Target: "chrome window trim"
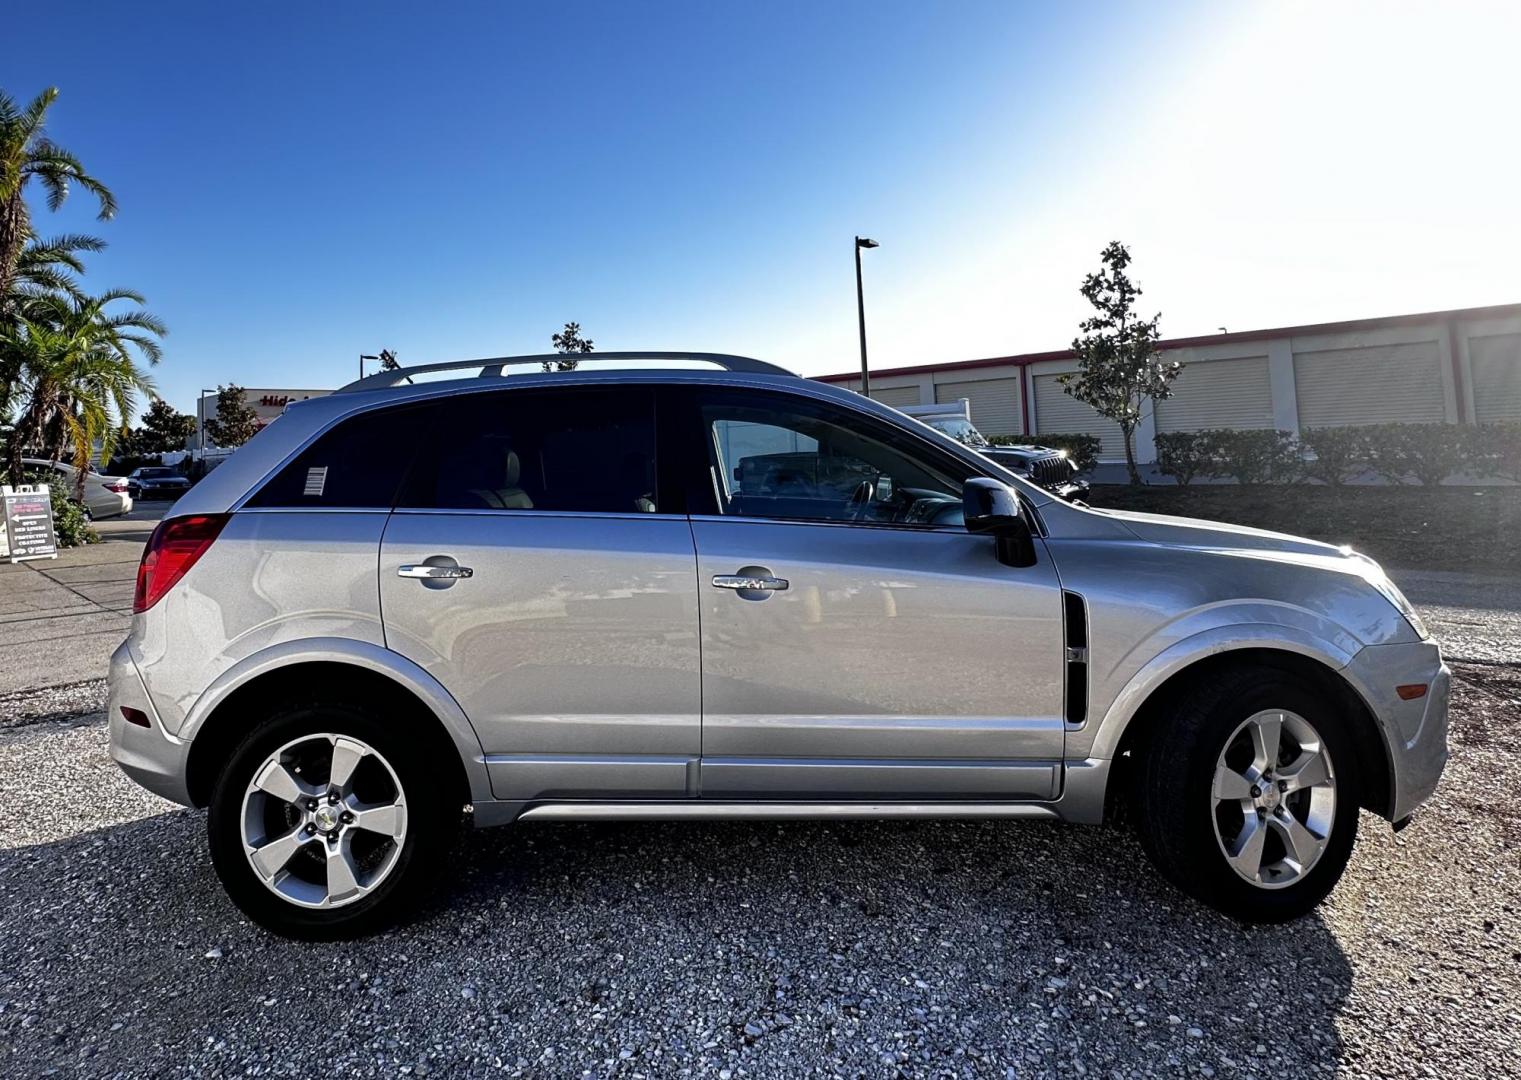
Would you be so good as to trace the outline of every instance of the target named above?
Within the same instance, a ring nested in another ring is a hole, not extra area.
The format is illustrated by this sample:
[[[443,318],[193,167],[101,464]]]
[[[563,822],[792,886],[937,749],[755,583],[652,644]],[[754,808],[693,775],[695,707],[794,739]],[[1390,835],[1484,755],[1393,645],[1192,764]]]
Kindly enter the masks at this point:
[[[688,515],[688,520],[695,522],[745,523],[815,527],[861,528],[869,529],[901,531],[917,533],[937,533],[971,535],[963,526],[934,525],[930,524],[918,525],[906,523],[837,521],[817,519],[777,518],[746,515],[704,515]]]
[[[682,514],[652,513],[617,511],[569,511],[526,509],[486,508],[431,508],[397,507],[388,512],[396,514],[415,515],[486,516],[586,519],[687,521],[687,516]]]

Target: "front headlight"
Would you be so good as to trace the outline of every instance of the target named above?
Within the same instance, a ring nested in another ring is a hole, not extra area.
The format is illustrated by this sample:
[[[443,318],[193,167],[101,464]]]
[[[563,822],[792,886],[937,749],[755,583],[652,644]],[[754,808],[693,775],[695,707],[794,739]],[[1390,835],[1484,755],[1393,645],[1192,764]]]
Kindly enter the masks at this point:
[[[1377,562],[1365,555],[1348,550],[1348,554],[1360,562],[1364,579],[1392,604],[1422,640],[1430,639],[1430,633],[1420,616],[1405,596],[1389,578],[1381,566]]]

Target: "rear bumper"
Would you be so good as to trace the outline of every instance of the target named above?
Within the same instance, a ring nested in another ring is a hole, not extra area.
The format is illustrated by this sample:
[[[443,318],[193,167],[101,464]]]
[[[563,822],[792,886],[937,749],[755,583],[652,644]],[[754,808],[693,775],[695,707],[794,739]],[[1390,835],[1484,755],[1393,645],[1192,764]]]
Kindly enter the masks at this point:
[[[111,756],[128,776],[145,788],[174,802],[191,806],[186,780],[189,744],[169,735],[164,731],[127,646],[124,642],[111,657],[108,678],[108,725]],[[129,723],[124,717],[123,706],[135,710],[148,717],[149,727]]]
[[[1357,653],[1344,672],[1358,689],[1380,723],[1388,756],[1392,793],[1385,817],[1401,822],[1434,793],[1448,759],[1448,710],[1451,685],[1450,671],[1442,661],[1439,647],[1433,642],[1368,646]],[[1428,687],[1425,696],[1409,701],[1399,698],[1395,687],[1419,683]]]

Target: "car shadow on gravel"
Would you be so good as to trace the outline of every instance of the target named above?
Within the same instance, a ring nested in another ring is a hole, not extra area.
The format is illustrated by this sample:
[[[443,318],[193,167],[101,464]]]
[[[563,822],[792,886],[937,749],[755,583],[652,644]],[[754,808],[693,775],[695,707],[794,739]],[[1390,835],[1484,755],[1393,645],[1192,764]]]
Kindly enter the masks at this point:
[[[0,852],[0,1072],[50,1063],[156,1071],[216,1048],[252,1062],[270,1040],[313,1046],[350,1033],[371,1062],[425,1044],[436,1064],[475,1062],[481,1053],[535,1063],[545,1047],[561,1046],[553,1073],[605,1072],[632,1045],[636,1060],[736,1062],[763,1075],[803,1056],[810,1070],[881,1070],[887,1045],[905,1072],[958,1060],[964,1073],[1065,1072],[1070,1066],[1295,1074],[1335,1069],[1344,1051],[1336,1022],[1352,985],[1351,965],[1318,916],[1280,927],[1244,928],[1190,902],[1157,880],[1127,832],[1001,822],[692,823],[538,825],[465,834],[455,855],[455,876],[417,923],[376,939],[323,946],[282,941],[249,924],[224,897],[207,861],[202,813],[177,811],[44,844]]]

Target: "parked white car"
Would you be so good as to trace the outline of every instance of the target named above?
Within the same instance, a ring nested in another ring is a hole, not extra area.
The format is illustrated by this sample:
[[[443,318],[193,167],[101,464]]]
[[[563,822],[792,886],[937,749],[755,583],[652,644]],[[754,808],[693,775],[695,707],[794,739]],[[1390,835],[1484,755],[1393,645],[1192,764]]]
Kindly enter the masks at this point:
[[[128,491],[128,483],[125,477],[104,475],[93,471],[87,473],[84,489],[84,506],[91,518],[97,520],[126,514],[132,510],[134,503]],[[52,473],[57,477],[55,482],[72,495],[77,489],[77,470],[71,464],[36,458],[23,458],[23,468],[29,472]]]

